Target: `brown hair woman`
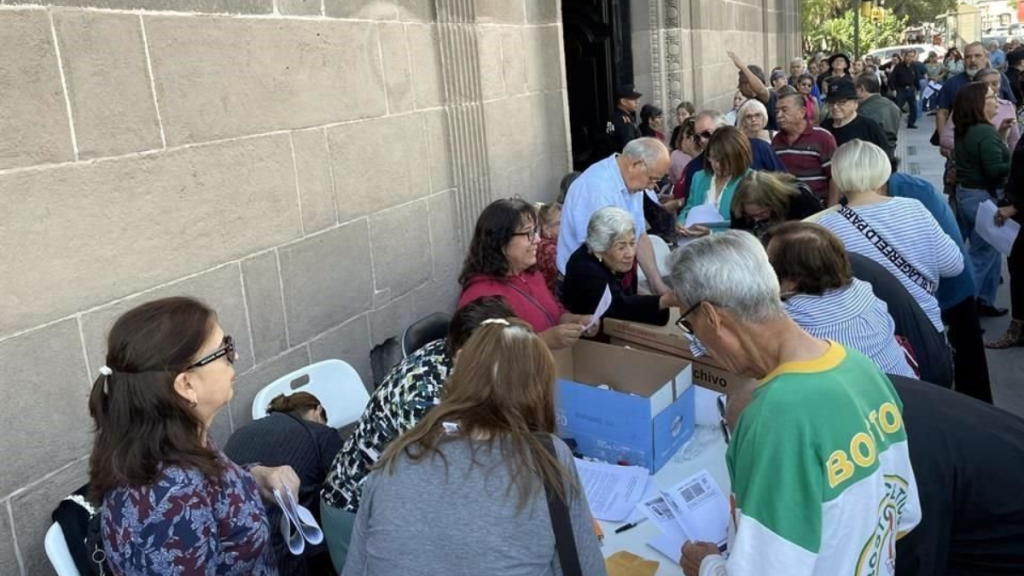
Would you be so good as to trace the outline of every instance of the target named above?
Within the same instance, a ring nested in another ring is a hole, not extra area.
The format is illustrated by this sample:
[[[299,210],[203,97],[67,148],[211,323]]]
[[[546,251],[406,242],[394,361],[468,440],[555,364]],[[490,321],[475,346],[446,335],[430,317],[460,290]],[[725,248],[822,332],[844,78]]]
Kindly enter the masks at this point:
[[[517,320],[486,320],[462,350],[439,404],[415,427],[391,444],[366,482],[344,574],[398,574],[413,576],[439,573],[554,574],[557,557],[544,486],[548,486],[568,507],[583,575],[605,575],[605,567],[592,526],[592,521],[568,447],[553,435],[556,427],[554,404],[555,367],[550,351],[525,323]]]
[[[227,459],[207,436],[212,421],[233,396],[235,342],[220,326],[214,311],[197,300],[177,296],[143,304],[121,315],[109,332],[106,360],[89,396],[89,409],[95,424],[94,446],[90,458],[90,496],[102,505],[102,537],[108,560],[115,573],[130,575],[188,573],[215,566],[217,573],[276,574],[269,541],[269,525],[260,495],[272,500],[272,490],[288,488],[298,493],[299,481],[291,467],[254,466],[247,471]]]
[[[688,228],[684,226],[690,211],[698,206],[709,205],[719,212],[722,221],[728,222],[731,218],[730,208],[732,203],[732,197],[738,184],[751,171],[752,153],[749,139],[737,128],[725,125],[714,132],[704,151],[705,158],[704,169],[694,176],[686,206],[680,212],[677,230],[681,235],[690,237],[708,235],[710,231],[709,227],[698,224]]]

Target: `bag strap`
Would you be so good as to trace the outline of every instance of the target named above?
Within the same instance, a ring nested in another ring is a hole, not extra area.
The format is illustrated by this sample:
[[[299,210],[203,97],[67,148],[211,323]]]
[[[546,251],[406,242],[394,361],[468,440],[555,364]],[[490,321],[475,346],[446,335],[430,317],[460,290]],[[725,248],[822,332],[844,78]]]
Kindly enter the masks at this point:
[[[552,326],[556,326],[560,323],[552,318],[548,311],[544,307],[544,306],[537,301],[532,295],[521,289],[511,282],[507,282],[507,285],[522,295],[543,313],[551,325]]]
[[[302,419],[289,412],[280,412],[283,414],[291,418],[300,426],[304,429],[315,449],[318,467],[323,466],[322,454],[320,445],[309,426],[304,423]]]
[[[894,246],[889,243],[877,232],[866,221],[847,205],[843,205],[837,212],[842,216],[872,244],[878,249],[880,253],[913,283],[921,288],[930,295],[934,295],[937,288],[937,283],[930,280],[921,273],[916,267],[897,252]]]
[[[545,481],[544,486],[558,555],[563,576],[583,576],[571,521],[567,504],[557,494],[549,483]],[[551,435],[544,435],[538,439],[557,461],[558,457]]]

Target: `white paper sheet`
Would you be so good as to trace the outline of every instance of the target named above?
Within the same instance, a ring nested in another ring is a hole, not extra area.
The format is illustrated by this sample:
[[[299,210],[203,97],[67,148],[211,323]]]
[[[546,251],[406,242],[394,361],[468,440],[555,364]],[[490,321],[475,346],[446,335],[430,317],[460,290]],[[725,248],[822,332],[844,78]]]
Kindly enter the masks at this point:
[[[685,540],[679,540],[665,534],[661,534],[648,542],[649,546],[667,557],[673,561],[674,565],[679,565],[681,561],[682,549]]]
[[[976,227],[980,236],[1004,255],[1008,255],[1020,231],[1020,225],[1012,220],[1006,220],[1002,226],[997,226],[993,220],[998,207],[990,200],[979,205],[976,217]]]
[[[650,475],[646,468],[631,466],[619,466],[576,459],[576,466],[593,516],[599,520],[621,522],[629,517],[644,494],[649,482]]]
[[[724,220],[718,209],[712,204],[703,204],[695,207],[690,210],[687,215],[684,226],[690,228],[695,225],[704,225],[709,227],[713,225],[722,226],[728,224]]]
[[[636,523],[647,518],[641,507],[642,503],[656,497],[660,497],[660,492],[655,481],[653,476],[650,476],[647,485],[639,504],[634,509],[631,514],[626,520],[627,523]]]
[[[606,286],[605,290],[600,300],[589,324],[585,326],[584,331],[589,330],[598,324],[605,313],[606,313],[612,302],[612,297],[609,286]]]
[[[641,511],[659,530],[663,534],[670,537],[674,541],[684,542],[690,539],[686,530],[676,517],[676,511],[671,503],[660,494],[652,498],[644,500],[637,506]]]
[[[674,505],[673,510],[678,521],[691,540],[710,542],[720,545],[726,544],[728,539],[729,503],[707,470],[701,472],[662,492],[668,502]]]

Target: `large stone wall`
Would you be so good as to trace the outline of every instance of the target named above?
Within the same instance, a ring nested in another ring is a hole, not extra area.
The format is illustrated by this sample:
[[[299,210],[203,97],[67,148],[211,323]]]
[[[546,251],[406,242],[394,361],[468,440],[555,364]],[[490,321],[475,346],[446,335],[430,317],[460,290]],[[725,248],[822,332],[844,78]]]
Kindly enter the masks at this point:
[[[691,101],[699,108],[710,108],[724,111],[730,109],[737,84],[737,70],[726,53],[731,49],[747,63],[759,65],[768,73],[777,65],[787,69],[790,58],[801,55],[800,28],[800,0],[651,0],[631,3],[632,46],[635,83],[644,96],[643,103],[654,103],[669,112],[682,101]],[[670,125],[674,125],[674,114],[669,113]]]
[[[214,436],[221,440],[250,420],[250,403],[259,388],[289,371],[328,357],[350,361],[368,385],[372,382],[370,351],[428,312],[451,310],[464,245],[479,209],[496,196],[552,199],[569,162],[558,2],[545,0],[1,0],[0,5],[0,346],[0,423],[0,575],[52,574],[41,545],[56,502],[84,481],[91,438],[85,396],[104,359],[104,335],[117,315],[143,301],[173,294],[199,295],[218,310],[220,322],[241,347],[235,398],[216,420]]]

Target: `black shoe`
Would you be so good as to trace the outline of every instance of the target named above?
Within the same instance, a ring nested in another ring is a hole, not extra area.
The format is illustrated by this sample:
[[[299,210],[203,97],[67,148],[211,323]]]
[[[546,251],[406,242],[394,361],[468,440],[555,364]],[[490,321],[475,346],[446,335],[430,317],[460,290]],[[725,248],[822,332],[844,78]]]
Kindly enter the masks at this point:
[[[907,128],[910,129],[916,129],[919,128],[915,125],[908,125]]]
[[[1008,313],[1008,309],[1004,308],[997,308],[990,304],[983,302],[979,302],[977,306],[978,314],[983,317],[1000,317],[1004,316]]]

